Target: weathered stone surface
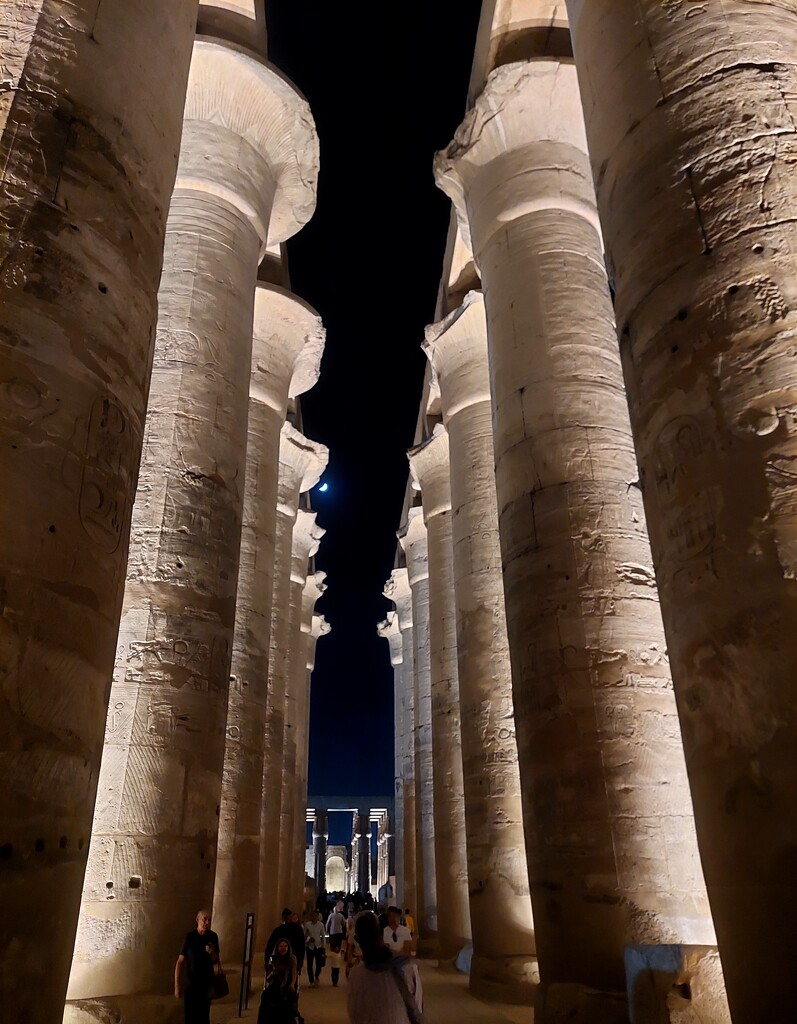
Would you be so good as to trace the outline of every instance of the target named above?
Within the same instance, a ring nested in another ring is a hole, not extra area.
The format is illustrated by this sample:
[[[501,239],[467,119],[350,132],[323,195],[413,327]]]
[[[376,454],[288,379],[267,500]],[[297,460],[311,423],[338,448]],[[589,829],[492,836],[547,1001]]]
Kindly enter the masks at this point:
[[[377,633],[389,643],[390,659],[394,674],[394,813],[393,830],[396,838],[394,854],[395,858],[396,898],[401,904],[402,910],[407,906],[407,902],[402,902],[404,893],[404,837],[405,819],[402,778],[404,738],[403,685],[403,647],[402,636],[397,611],[390,611],[384,621],[378,623]]]
[[[401,742],[401,775],[396,779],[402,794],[400,804],[403,811],[403,830],[397,834],[402,850],[401,857],[403,872],[397,878],[398,893],[404,906],[416,911],[417,903],[416,808],[415,789],[415,752],[414,737],[415,725],[413,620],[412,615],[412,595],[407,567],[401,567],[393,570],[384,588],[383,595],[394,602],[396,617],[402,637],[402,654],[400,679],[401,705],[400,727],[398,733]]]
[[[623,949],[635,942],[714,942],[714,936],[700,867],[675,702],[669,676],[608,289],[603,267],[575,67],[557,60],[540,60],[498,68],[437,167],[439,183],[452,195],[469,228],[485,292],[494,413],[497,496],[529,868],[542,987],[537,1015],[542,1016],[551,986],[580,984],[592,992],[623,992]]]
[[[448,434],[439,423],[428,441],[410,452],[411,473],[422,494],[424,520],[427,527],[430,616],[430,672],[432,744],[434,759],[433,781],[438,939],[438,958],[453,958],[471,938],[468,881],[456,634],[456,612],[454,595],[449,450]]]
[[[240,548],[257,263],[267,243],[296,230],[309,217],[315,199],[314,182],[306,177],[317,164],[317,142],[305,102],[264,62],[214,40],[196,41],[188,85],[178,174],[168,220],[157,335],[144,450],[132,526],[132,541],[92,838],[69,992],[71,999],[135,994],[125,1008],[125,1021],[151,1020],[148,995],[162,991],[164,964],[174,960],[175,938],[188,931],[198,909],[212,904],[228,690]]]
[[[457,643],[471,920],[474,948],[470,987],[478,994],[531,1003],[537,980],[534,934],[525,855],[510,665],[502,584],[494,471],[492,425],[484,309],[481,293],[470,293],[463,306],[439,323],[427,329],[425,348],[440,383],[443,414],[450,445],[454,588],[457,617]]]
[[[427,536],[422,507],[410,508],[407,521],[398,536],[406,557],[409,583],[412,591],[414,721],[415,773],[417,919],[419,935],[429,951],[436,940],[437,926],[437,902],[434,833],[434,816],[430,641],[429,628],[430,615]]]
[[[258,897],[264,741],[272,603],[280,436],[289,398],[305,391],[316,381],[325,335],[319,316],[303,302],[277,286],[258,284],[255,298],[252,367],[250,386],[245,495],[228,704],[212,925],[231,960],[241,945],[246,913],[257,909]]]
[[[632,1024],[731,1024],[731,1018],[724,992],[722,970],[717,949],[713,947],[697,946],[664,945],[660,946],[634,946],[625,950],[625,960],[629,1018]]]
[[[796,871],[797,714],[793,668],[797,655],[795,568],[795,374],[793,341],[797,312],[795,197],[797,14],[792,3],[726,1],[721,3],[594,0],[569,3],[602,226],[614,285],[622,358],[705,875],[734,1018],[744,1022],[787,1020],[797,1004],[797,878]]]
[[[269,671],[264,748],[261,824],[261,851],[257,943],[264,945],[271,930],[279,921],[280,823],[285,742],[291,591],[292,535],[301,493],[315,486],[327,464],[329,453],[325,446],[309,440],[290,424],[283,425],[281,437],[274,567],[274,590],[269,651]]]
[[[307,790],[309,746],[310,678],[314,665],[315,649],[317,638],[330,632],[330,626],[323,617],[315,615],[315,605],[327,589],[325,572],[317,571],[308,574],[302,591],[300,621],[300,635],[295,656],[291,663],[292,685],[296,694],[295,735],[296,753],[295,763],[291,776],[294,789],[294,811],[289,865],[290,881],[286,903],[301,912],[304,893],[305,873]]]
[[[141,451],[167,207],[174,180],[197,0],[177,0],[166,9],[154,0],[73,1],[17,0],[0,5],[0,348],[2,406],[0,464],[4,497],[0,504],[0,562],[3,587],[0,653],[3,797],[0,801],[3,918],[0,927],[6,967],[0,974],[0,1004],[20,1020],[51,1022],[61,1015],[88,848],[128,549],[131,510]],[[40,986],[42,964],[47,963],[47,986]]]

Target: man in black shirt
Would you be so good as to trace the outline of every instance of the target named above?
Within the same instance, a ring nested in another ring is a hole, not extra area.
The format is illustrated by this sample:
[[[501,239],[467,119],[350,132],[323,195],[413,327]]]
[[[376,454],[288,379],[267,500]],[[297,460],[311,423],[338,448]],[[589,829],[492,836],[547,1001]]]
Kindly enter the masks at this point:
[[[197,927],[187,934],[175,966],[175,998],[184,998],[185,1016],[185,1024],[209,1024],[210,1004],[210,989],[213,982],[214,964],[219,962],[219,940],[217,934],[210,929],[211,917],[209,910],[202,910],[196,915]],[[183,975],[184,971],[187,976],[183,986]]]
[[[269,937],[265,950],[265,960],[266,966],[280,938],[285,938],[291,946],[291,950],[297,961],[297,970],[300,975],[305,957],[305,940],[303,927],[298,922],[298,918],[288,907],[282,911],[282,923],[274,929]]]

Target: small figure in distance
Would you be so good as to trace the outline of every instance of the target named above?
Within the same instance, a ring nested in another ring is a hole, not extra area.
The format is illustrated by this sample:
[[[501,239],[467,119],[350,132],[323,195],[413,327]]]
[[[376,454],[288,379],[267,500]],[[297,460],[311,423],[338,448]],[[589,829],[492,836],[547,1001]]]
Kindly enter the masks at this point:
[[[185,1024],[209,1024],[211,1000],[209,993],[213,983],[214,965],[219,962],[220,951],[218,935],[210,929],[211,915],[208,910],[200,910],[196,917],[196,928],[187,934],[175,965],[174,976],[174,990],[175,998],[184,998]],[[187,976],[183,984],[184,969]]]

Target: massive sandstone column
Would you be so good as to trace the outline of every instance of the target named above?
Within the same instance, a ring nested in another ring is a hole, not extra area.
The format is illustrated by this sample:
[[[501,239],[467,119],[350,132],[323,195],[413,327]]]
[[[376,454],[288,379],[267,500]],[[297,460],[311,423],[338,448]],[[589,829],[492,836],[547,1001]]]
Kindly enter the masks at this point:
[[[470,293],[464,305],[437,324],[427,328],[424,348],[439,379],[444,422],[448,431],[450,448],[453,560],[469,886],[474,951],[470,984],[476,994],[532,1002],[537,979],[534,933],[525,853],[512,695],[512,681],[503,596],[494,473],[491,404],[484,311],[479,293]]]
[[[297,699],[296,708],[296,759],[294,773],[295,804],[291,861],[291,895],[288,901],[300,911],[304,897],[306,836],[307,789],[309,757],[309,724],[311,676],[315,662],[315,651],[318,638],[329,633],[331,628],[322,615],[315,614],[315,605],[327,588],[325,582],[326,572],[319,571],[309,574],[304,585],[301,601],[301,636],[295,664],[292,668]]]
[[[174,957],[175,936],[185,932],[199,908],[212,902],[227,702],[241,533],[256,268],[266,244],[290,237],[310,217],[315,201],[317,141],[305,100],[259,58],[208,38],[195,43],[188,86],[180,161],[168,221],[157,338],[141,474],[132,524],[132,542],[89,861],[69,998],[132,996],[132,1000],[113,999],[132,1019],[151,1019],[159,1013],[145,995],[164,992],[163,965]],[[111,1012],[106,1001],[96,1004],[96,1014]]]
[[[434,753],[433,789],[434,801],[434,834],[438,919],[438,957],[453,957],[471,938],[468,880],[456,633],[448,434],[440,424],[425,443],[410,452],[410,466],[413,477],[422,494],[424,520],[427,526],[430,618],[430,656],[432,745]]]
[[[407,521],[399,537],[406,558],[412,597],[413,639],[414,740],[415,754],[417,916],[420,938],[430,942],[437,938],[437,906],[434,833],[435,823],[434,812],[431,683],[429,582],[427,536],[422,507],[409,509]]]
[[[296,894],[291,885],[296,872],[293,860],[294,846],[294,825],[297,808],[296,778],[300,693],[304,690],[306,673],[306,647],[302,630],[302,606],[310,559],[316,554],[325,531],[316,524],[316,514],[300,508],[292,530],[289,600],[285,611],[288,621],[285,643],[284,729],[280,806],[278,903],[283,906],[294,905]],[[292,907],[299,912],[301,907]]]
[[[318,896],[326,890],[326,864],[329,834],[328,827],[328,815],[326,810],[316,809],[314,815],[313,829],[314,875]]]
[[[127,556],[131,506],[139,468],[167,208],[175,173],[197,0],[176,0],[167,8],[154,0],[72,0],[69,6],[36,0],[0,3],[0,362],[2,366],[0,562],[3,590],[0,717],[3,721],[0,850],[4,968],[0,973],[0,1003],[20,1020],[51,1021],[60,1013],[67,982],[89,840]],[[40,986],[42,964],[47,963],[47,985]]]
[[[438,180],[454,200],[470,238],[484,288],[493,400],[497,495],[530,879],[542,986],[540,1012],[564,1011],[565,995],[610,1020],[613,1008],[624,1021],[625,946],[636,944],[713,944],[714,934],[701,874],[682,746],[652,568],[590,174],[575,67],[557,60],[541,60],[498,68],[437,166]]]
[[[272,603],[280,434],[290,399],[309,390],[317,380],[324,339],[322,323],[315,312],[284,289],[260,283],[256,290],[242,535],[228,705],[212,926],[231,960],[240,946],[247,912],[256,911],[259,879],[263,759]]]
[[[394,820],[391,824],[394,832],[396,892],[394,896],[397,901],[403,898],[404,886],[404,859],[403,846],[404,824],[404,806],[402,778],[404,737],[403,732],[403,650],[402,635],[396,610],[390,611],[385,619],[377,627],[378,634],[388,642],[390,657],[394,678]],[[407,905],[403,902],[402,909]]]
[[[797,847],[797,716],[793,667],[797,659],[797,547],[795,543],[795,376],[793,338],[797,314],[795,195],[797,14],[792,3],[727,1],[716,3],[592,0],[568,3],[604,235],[617,292],[617,316],[633,426],[689,773],[700,847],[734,1021],[759,1022],[790,1019],[797,1001],[797,877],[794,852]]]
[[[401,765],[400,786],[402,795],[401,804],[403,811],[403,833],[397,834],[397,846],[401,847],[401,858],[403,865],[403,875],[397,880],[403,908],[409,907],[416,915],[417,899],[416,812],[415,783],[415,757],[414,734],[415,730],[414,671],[414,651],[412,605],[412,592],[406,567],[393,569],[382,593],[395,604],[395,614],[402,636],[401,701],[400,725],[396,730],[401,748]]]
[[[269,650],[269,670],[264,747],[261,823],[261,848],[257,942],[263,946],[271,930],[279,921],[278,897],[281,805],[285,736],[285,707],[288,665],[289,611],[291,584],[292,531],[297,515],[300,494],[312,488],[318,481],[328,461],[328,448],[308,439],[288,422],[282,427],[280,449],[272,615]]]

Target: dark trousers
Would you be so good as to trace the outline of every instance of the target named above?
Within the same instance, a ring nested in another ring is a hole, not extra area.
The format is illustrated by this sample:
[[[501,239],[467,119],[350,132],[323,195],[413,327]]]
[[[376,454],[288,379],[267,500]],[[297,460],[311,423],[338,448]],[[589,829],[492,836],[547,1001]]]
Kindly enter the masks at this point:
[[[333,986],[337,988],[339,978],[340,970],[339,968],[333,967],[331,969],[331,977]]]
[[[186,990],[184,996],[185,1024],[210,1024],[210,1015],[211,1001],[205,993],[194,990],[189,986]]]
[[[319,977],[324,964],[325,951],[320,948],[307,949],[307,965],[308,979],[311,984],[314,982],[315,978]]]

